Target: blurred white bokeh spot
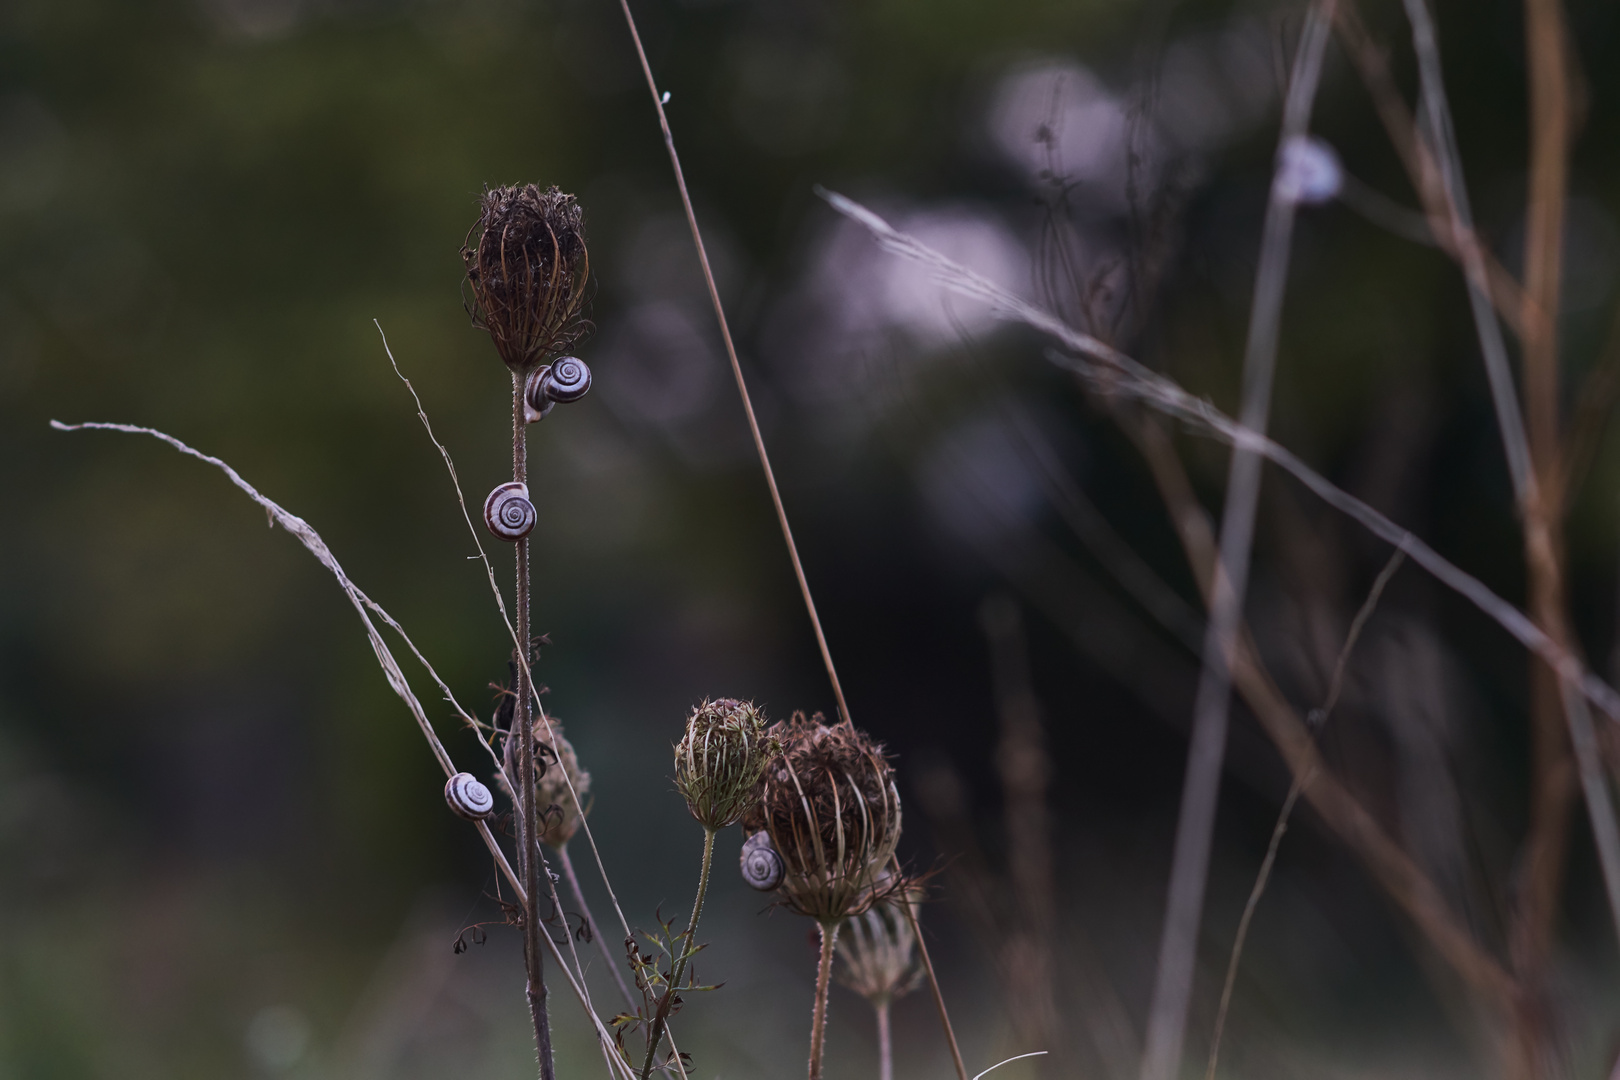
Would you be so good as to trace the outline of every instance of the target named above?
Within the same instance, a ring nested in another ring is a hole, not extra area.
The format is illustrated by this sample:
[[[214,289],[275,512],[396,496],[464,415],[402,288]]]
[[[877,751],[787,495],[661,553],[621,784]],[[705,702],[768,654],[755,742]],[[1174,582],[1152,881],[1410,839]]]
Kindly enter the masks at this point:
[[[990,133],[1000,152],[1034,178],[1054,177],[1117,186],[1123,183],[1128,118],[1120,102],[1088,68],[1071,61],[1042,61],[1020,66],[1002,78],[995,91],[989,117]]]
[[[264,1071],[274,1074],[284,1073],[297,1065],[309,1049],[313,1034],[313,1025],[302,1011],[291,1005],[272,1005],[260,1009],[249,1022],[245,1038],[247,1051],[254,1064]]]

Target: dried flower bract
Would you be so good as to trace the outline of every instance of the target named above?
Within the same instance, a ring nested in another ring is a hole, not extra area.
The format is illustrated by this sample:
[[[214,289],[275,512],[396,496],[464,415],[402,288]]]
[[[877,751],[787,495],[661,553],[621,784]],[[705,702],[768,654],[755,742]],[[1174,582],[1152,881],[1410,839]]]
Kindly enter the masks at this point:
[[[512,368],[523,371],[574,344],[590,328],[583,315],[590,264],[584,236],[582,212],[574,196],[531,184],[490,189],[483,196],[480,217],[469,233],[462,253],[473,298],[468,306],[475,325],[487,330],[501,358]]]
[[[779,747],[766,733],[766,716],[751,702],[724,698],[705,701],[691,712],[684,736],[675,749],[676,784],[694,818],[710,830],[724,828],[740,820],[758,799],[758,786],[768,761],[777,754]]]
[[[914,990],[923,974],[915,949],[916,941],[910,921],[900,904],[910,903],[915,918],[919,890],[904,890],[874,904],[864,913],[845,920],[836,944],[837,957],[841,961],[836,976],[841,983],[860,994],[875,1006],[881,1006]]]
[[[563,733],[562,723],[551,716],[549,736],[545,721],[535,720],[532,729],[535,742],[535,768],[538,775],[535,781],[536,804],[539,820],[538,837],[551,848],[562,849],[581,827],[582,811],[573,794],[584,800],[590,792],[591,775],[581,767],[574,749]],[[507,769],[510,775],[515,775],[515,754],[508,753]],[[511,792],[502,776],[500,785],[510,798]]]
[[[888,871],[901,831],[901,807],[891,768],[880,745],[846,721],[829,727],[820,713],[809,719],[797,712],[789,721],[773,725],[767,732],[781,743],[781,753],[768,764],[760,788],[761,802],[742,819],[749,833],[765,828],[785,866],[780,891],[789,907],[829,925],[862,912],[901,885]]]

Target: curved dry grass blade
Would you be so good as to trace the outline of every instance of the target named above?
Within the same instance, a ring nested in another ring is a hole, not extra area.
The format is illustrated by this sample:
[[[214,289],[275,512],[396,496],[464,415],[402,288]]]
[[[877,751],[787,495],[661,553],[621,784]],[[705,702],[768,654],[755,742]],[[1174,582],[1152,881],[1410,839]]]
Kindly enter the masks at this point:
[[[840,194],[817,188],[834,209],[867,227],[882,248],[930,267],[942,285],[960,294],[987,302],[1001,319],[1021,322],[1054,337],[1077,356],[1049,350],[1047,360],[1080,376],[1101,393],[1133,399],[1202,433],[1231,444],[1248,446],[1295,477],[1317,496],[1393,546],[1401,548],[1432,577],[1474,605],[1526,647],[1546,659],[1561,675],[1574,679],[1585,697],[1610,717],[1620,721],[1620,693],[1588,671],[1582,662],[1549,638],[1524,613],[1430,547],[1426,542],[1327,480],[1289,450],[1241,424],[1130,357],[1003,290],[911,237],[893,228],[877,214]]]

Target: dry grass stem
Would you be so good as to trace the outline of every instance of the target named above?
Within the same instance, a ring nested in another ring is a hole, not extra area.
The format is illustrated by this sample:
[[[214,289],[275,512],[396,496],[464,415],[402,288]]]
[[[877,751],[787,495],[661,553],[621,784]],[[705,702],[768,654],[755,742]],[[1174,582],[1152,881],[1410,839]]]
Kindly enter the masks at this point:
[[[1316,472],[1296,455],[1261,433],[1251,430],[1125,354],[1016,297],[888,224],[878,215],[840,194],[820,189],[831,206],[866,227],[885,250],[927,265],[946,289],[989,303],[997,317],[1024,323],[1061,341],[1068,351],[1048,351],[1047,360],[1079,376],[1100,393],[1137,401],[1186,425],[1191,430],[1234,445],[1248,447],[1284,469],[1325,502],[1344,513],[1374,535],[1399,548],[1440,583],[1469,601],[1526,647],[1547,659],[1560,673],[1577,681],[1583,695],[1610,717],[1620,719],[1620,693],[1588,671],[1584,663],[1545,634],[1524,613],[1439,554],[1425,542]]]
[[[747,387],[684,176],[661,94],[650,66],[628,0],[619,0],[655,108],[677,188],[749,427],[752,439],[772,498],[778,521],[833,691],[839,716],[849,722],[851,717],[805,574]]]
[[[103,430],[151,436],[185,454],[220,469],[232,483],[264,509],[272,525],[279,525],[295,537],[336,579],[360,617],[379,664],[391,688],[406,705],[447,777],[455,775],[456,769],[394,657],[371,620],[368,610],[382,611],[353,584],[321,537],[305,522],[259,492],[223,460],[204,453],[163,432],[151,428],[119,423],[91,422],[72,424],[51,420],[51,426],[58,431]],[[541,935],[595,1030],[611,1075],[627,1080],[635,1076],[614,1049],[613,1038],[593,1009],[587,991],[566,965],[561,954],[548,935]],[[477,831],[503,874],[522,900],[526,900],[520,876],[514,871],[486,822],[477,822]],[[389,617],[386,622],[404,637],[404,631]]]
[[[1174,845],[1168,897],[1141,1068],[1141,1080],[1171,1080],[1180,1067],[1229,718],[1232,662],[1241,620],[1260,485],[1262,458],[1254,450],[1237,446],[1232,455],[1190,744]],[[1273,184],[1266,217],[1244,361],[1241,421],[1246,428],[1263,434],[1267,423],[1294,218],[1298,203],[1279,182]],[[1330,30],[1334,0],[1319,0],[1310,10],[1297,47],[1279,138],[1279,150],[1306,135]]]

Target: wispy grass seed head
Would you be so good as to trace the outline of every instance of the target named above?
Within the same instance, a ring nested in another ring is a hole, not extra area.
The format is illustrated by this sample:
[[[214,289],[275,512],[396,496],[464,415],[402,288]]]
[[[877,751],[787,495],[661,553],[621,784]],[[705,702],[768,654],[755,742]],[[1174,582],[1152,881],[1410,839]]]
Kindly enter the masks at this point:
[[[488,331],[499,355],[510,368],[523,372],[573,344],[590,328],[583,316],[589,272],[589,258],[584,236],[583,215],[576,199],[554,187],[544,190],[532,184],[488,189],[482,200],[479,219],[470,231],[462,253],[472,294],[469,309],[475,325]]]
[[[788,907],[828,925],[862,913],[901,884],[888,871],[901,832],[901,807],[891,768],[880,744],[845,720],[829,727],[819,713],[810,719],[798,712],[788,721],[773,725],[768,732],[781,743],[781,752],[770,763],[761,782],[759,806],[743,819],[749,833],[765,829],[785,866],[780,893]]]
[[[766,716],[751,702],[725,698],[705,701],[691,711],[683,737],[675,748],[676,786],[686,801],[692,816],[708,829],[717,830],[738,822],[758,801],[760,782],[768,762],[780,752],[776,740],[767,734]]]

